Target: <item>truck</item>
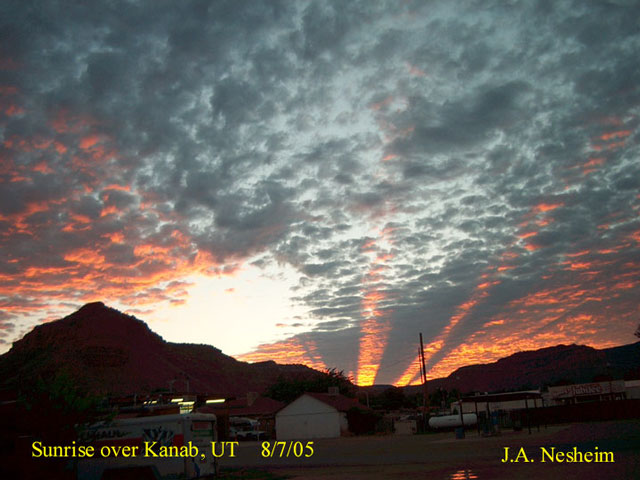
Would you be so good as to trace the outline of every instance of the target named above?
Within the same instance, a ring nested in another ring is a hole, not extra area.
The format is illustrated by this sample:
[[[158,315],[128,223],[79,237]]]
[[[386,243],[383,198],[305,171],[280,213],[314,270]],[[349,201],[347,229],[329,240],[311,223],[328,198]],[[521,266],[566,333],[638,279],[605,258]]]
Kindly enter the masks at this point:
[[[84,444],[93,446],[96,453],[93,457],[79,459],[77,465],[77,480],[139,479],[144,480],[187,480],[215,476],[218,472],[218,460],[213,456],[212,445],[217,439],[216,415],[212,414],[193,413],[183,414],[157,415],[131,418],[117,419],[107,422],[90,425],[81,432],[80,439]],[[185,451],[192,446],[197,447],[198,455],[172,456],[156,456],[149,451],[162,452],[163,447],[178,447],[163,449],[167,451]]]

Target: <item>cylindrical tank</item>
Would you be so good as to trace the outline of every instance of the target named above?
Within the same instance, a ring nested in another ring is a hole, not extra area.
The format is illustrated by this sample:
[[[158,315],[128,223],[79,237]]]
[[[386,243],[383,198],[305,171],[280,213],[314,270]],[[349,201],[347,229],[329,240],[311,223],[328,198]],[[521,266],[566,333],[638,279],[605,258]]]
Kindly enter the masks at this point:
[[[429,420],[429,426],[434,429],[441,428],[451,428],[458,427],[462,426],[461,419],[459,413],[454,415],[441,416],[435,417],[431,417]],[[477,421],[477,417],[475,413],[463,413],[464,426],[476,425]]]

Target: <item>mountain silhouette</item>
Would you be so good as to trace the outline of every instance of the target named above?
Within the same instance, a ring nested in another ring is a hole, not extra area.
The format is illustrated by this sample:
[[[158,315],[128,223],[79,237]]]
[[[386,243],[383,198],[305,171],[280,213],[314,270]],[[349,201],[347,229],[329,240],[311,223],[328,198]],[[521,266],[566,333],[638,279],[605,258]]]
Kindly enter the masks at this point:
[[[432,392],[440,387],[447,390],[456,389],[463,393],[478,392],[497,392],[539,388],[552,385],[585,383],[611,379],[640,379],[640,341],[633,344],[599,350],[585,345],[561,345],[516,353],[492,363],[471,365],[459,368],[445,378],[428,379],[428,390]],[[408,392],[421,391],[421,386],[409,387]]]
[[[210,345],[170,343],[149,329],[145,322],[106,306],[101,301],[85,305],[68,317],[38,326],[14,344],[10,351],[0,357],[0,386],[13,389],[23,384],[52,377],[61,372],[69,375],[76,385],[94,393],[107,394],[141,394],[170,388],[174,391],[237,395],[251,391],[262,392],[281,376],[288,378],[310,378],[320,373],[303,365],[280,365],[271,361],[252,364],[236,360]]]

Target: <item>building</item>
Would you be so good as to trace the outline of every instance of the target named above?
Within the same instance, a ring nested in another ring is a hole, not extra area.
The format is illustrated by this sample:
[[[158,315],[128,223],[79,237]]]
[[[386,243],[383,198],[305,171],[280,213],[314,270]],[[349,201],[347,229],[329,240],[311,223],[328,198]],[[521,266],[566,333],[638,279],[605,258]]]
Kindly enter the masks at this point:
[[[529,413],[532,409],[537,409],[544,406],[543,396],[539,390],[527,390],[514,392],[477,394],[462,398],[460,402],[452,404],[452,409],[457,413],[462,409],[465,415],[475,413],[478,432],[483,431],[485,435],[497,434],[502,428],[521,428],[523,420],[522,414],[514,415],[514,412],[526,412],[527,426],[531,428]]]
[[[276,415],[276,435],[278,440],[326,438],[335,438],[349,431],[349,427],[346,413],[354,407],[363,408],[356,399],[352,399],[336,393],[305,393],[279,411]]]
[[[640,399],[640,380],[630,380],[625,382],[625,388],[626,398],[631,399]]]
[[[557,423],[635,418],[640,410],[640,405],[636,399],[640,398],[640,381],[607,380],[607,381],[549,387],[548,392],[530,391],[472,395],[462,398],[462,409],[465,413],[476,412],[478,416],[478,428],[495,432],[495,427],[503,428],[507,427],[522,428],[526,425],[529,431],[532,425],[537,427],[551,423]],[[458,402],[452,405],[458,413],[461,404]]]
[[[276,413],[284,407],[285,403],[267,397],[263,397],[254,392],[251,392],[244,396],[228,399],[223,402],[209,404],[205,407],[198,410],[202,412],[215,413],[221,419],[221,423],[226,421],[228,424],[230,419],[240,417],[258,421],[258,430],[264,432],[268,438],[272,438],[274,435]],[[225,425],[227,430],[225,437],[229,434],[228,429],[229,425]]]
[[[482,411],[489,412],[494,412],[501,411],[506,412],[516,410],[531,408],[536,408],[544,406],[543,396],[539,390],[522,391],[488,394],[482,394],[478,393],[474,395],[462,398],[462,408],[464,413],[473,413],[477,414]],[[452,413],[459,413],[459,401],[451,404]]]
[[[549,387],[548,398],[550,405],[574,404],[585,402],[609,400],[618,400],[626,398],[625,380],[613,380],[611,381],[597,382],[584,384]]]

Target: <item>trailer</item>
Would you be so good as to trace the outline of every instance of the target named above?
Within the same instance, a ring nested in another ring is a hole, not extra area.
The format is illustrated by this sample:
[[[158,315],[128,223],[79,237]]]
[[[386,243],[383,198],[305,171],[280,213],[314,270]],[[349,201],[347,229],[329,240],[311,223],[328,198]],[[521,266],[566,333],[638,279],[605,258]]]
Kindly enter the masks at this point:
[[[79,459],[77,466],[77,480],[139,479],[144,480],[188,480],[217,475],[218,467],[217,459],[213,456],[212,445],[217,439],[216,416],[212,414],[193,413],[150,416],[121,419],[89,426],[81,433],[81,441],[94,447],[96,455],[90,458]],[[173,452],[179,455],[162,455],[163,452]],[[197,448],[198,454],[193,456],[194,446]],[[186,455],[179,454],[187,451]]]
[[[469,426],[477,424],[477,417],[475,413],[465,413],[463,416],[463,421],[462,423],[460,414],[441,416],[431,417],[429,420],[429,427],[436,429],[443,428],[452,428],[459,427],[463,426],[464,421],[464,426]]]

